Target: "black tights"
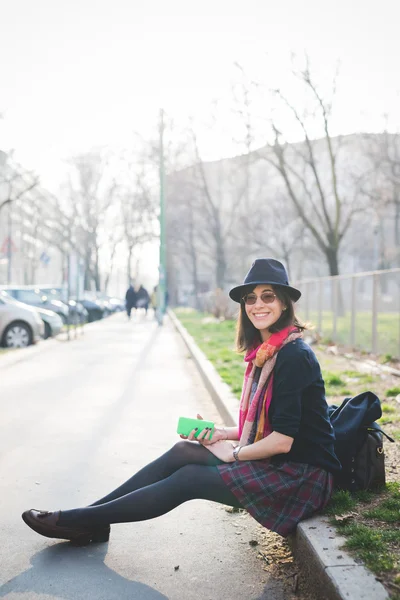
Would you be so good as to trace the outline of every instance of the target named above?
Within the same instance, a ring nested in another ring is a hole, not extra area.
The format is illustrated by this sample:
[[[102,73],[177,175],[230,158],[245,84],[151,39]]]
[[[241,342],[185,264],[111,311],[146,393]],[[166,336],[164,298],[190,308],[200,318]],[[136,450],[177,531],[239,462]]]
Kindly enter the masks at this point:
[[[183,441],[178,443],[163,455],[142,469],[117,489],[88,507],[66,511],[62,511],[59,524],[75,526],[99,526],[115,523],[141,521],[157,517],[166,513],[186,501],[193,499],[205,499],[235,507],[241,506],[224,482],[216,466],[223,463],[204,447],[195,442]]]

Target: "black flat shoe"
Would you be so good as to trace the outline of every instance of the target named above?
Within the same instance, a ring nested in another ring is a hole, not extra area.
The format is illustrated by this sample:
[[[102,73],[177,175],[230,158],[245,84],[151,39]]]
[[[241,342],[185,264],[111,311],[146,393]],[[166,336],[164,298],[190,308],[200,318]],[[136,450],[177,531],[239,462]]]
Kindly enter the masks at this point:
[[[52,538],[69,540],[73,545],[80,546],[86,545],[91,542],[108,542],[110,533],[110,525],[99,528],[89,529],[90,528],[67,527],[58,524],[61,512],[59,511],[52,512],[46,511],[39,511],[35,509],[31,509],[22,513],[22,518],[27,525],[36,532],[46,537]]]

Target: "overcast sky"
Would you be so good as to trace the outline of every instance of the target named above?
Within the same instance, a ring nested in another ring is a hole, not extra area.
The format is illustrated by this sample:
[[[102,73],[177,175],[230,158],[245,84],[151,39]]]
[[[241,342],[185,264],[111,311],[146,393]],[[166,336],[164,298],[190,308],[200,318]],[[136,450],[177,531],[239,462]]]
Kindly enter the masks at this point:
[[[394,1],[338,0],[334,2],[286,0],[277,1],[259,0],[168,1],[140,0],[0,0],[0,111],[5,115],[0,124],[0,149],[15,149],[17,159],[26,166],[35,168],[49,186],[54,188],[61,176],[60,164],[63,158],[96,145],[129,144],[134,129],[148,134],[155,126],[160,105],[176,118],[202,114],[213,98],[228,98],[235,60],[242,62],[253,76],[262,78],[274,87],[286,81],[289,53],[307,50],[322,86],[331,79],[337,59],[342,63],[334,124],[335,134],[361,130],[378,131],[382,126],[382,115],[389,112],[392,129],[400,129],[399,100],[400,83],[399,56],[399,3]],[[226,143],[219,149],[217,140],[210,139],[207,143],[210,157],[213,151],[229,151]]]

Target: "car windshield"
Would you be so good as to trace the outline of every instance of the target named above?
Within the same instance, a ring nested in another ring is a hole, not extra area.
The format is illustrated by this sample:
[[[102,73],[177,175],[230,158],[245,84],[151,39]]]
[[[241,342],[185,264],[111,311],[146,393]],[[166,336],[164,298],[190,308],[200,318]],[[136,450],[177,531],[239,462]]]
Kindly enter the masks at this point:
[[[45,294],[51,298],[60,299],[61,295],[61,290],[54,288],[40,288],[40,291],[44,294]]]
[[[40,287],[40,291],[47,296],[49,300],[59,300],[65,302],[66,302],[67,298],[67,291],[61,288]]]
[[[3,290],[1,290],[0,293],[0,298],[6,303],[14,304],[22,306],[20,305],[24,303],[22,303],[14,298],[8,294]]]
[[[39,291],[35,290],[16,290],[16,296],[19,301],[29,303],[41,303],[44,297],[44,294],[41,294]]]

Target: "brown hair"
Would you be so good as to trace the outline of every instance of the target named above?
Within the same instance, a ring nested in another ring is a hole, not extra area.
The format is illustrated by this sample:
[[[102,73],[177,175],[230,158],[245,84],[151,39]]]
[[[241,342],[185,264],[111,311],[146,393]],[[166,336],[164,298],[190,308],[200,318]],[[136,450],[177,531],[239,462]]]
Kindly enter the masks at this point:
[[[262,341],[259,330],[252,324],[246,313],[244,300],[244,296],[251,291],[257,286],[249,286],[243,293],[240,303],[240,307],[236,329],[236,340],[235,344],[237,352],[245,352],[254,346],[255,341],[258,343]],[[278,286],[274,286],[273,291],[286,308],[282,313],[279,319],[269,329],[271,333],[275,333],[291,325],[295,327],[300,331],[307,329],[307,326],[300,321],[295,314],[294,307],[294,303],[287,291],[282,287]]]

